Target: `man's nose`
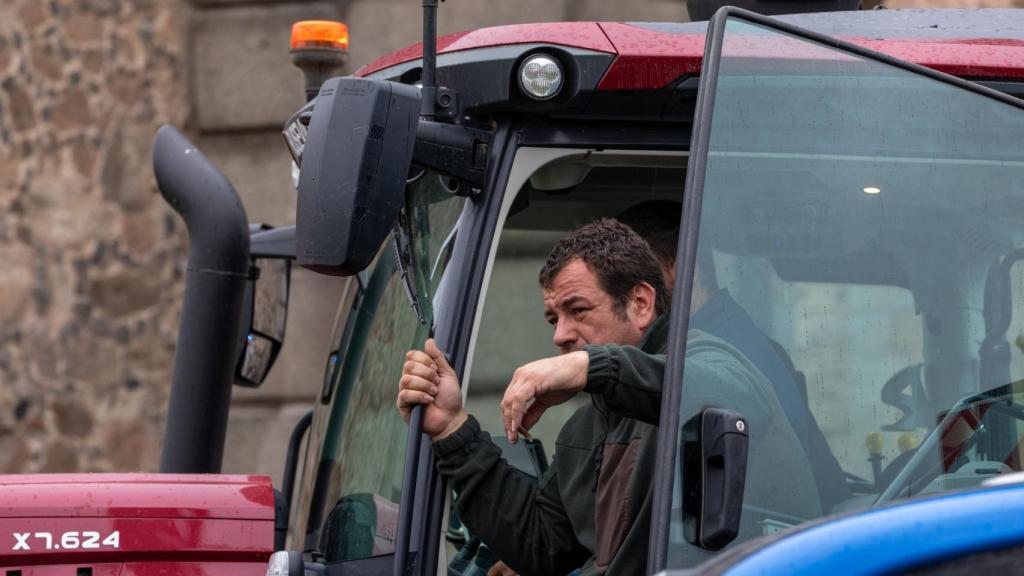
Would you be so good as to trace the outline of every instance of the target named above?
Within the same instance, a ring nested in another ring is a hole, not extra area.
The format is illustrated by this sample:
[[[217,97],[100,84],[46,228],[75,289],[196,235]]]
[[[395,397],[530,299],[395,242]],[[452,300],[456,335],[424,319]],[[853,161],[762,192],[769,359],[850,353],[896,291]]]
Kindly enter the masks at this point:
[[[561,349],[569,348],[576,340],[578,336],[576,331],[573,327],[571,322],[561,319],[556,322],[553,340],[554,345]]]

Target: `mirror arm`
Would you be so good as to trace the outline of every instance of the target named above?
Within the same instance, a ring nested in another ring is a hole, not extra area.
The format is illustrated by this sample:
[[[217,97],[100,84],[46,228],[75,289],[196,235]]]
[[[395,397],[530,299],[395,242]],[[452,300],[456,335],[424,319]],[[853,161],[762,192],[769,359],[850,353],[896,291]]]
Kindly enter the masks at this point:
[[[296,230],[294,225],[289,225],[276,228],[265,228],[250,232],[250,253],[253,258],[267,258],[295,260],[295,252]]]
[[[476,128],[421,119],[418,123],[415,146],[413,152],[413,163],[453,177],[463,181],[471,185],[460,189],[483,188],[489,146],[492,136],[490,132]]]

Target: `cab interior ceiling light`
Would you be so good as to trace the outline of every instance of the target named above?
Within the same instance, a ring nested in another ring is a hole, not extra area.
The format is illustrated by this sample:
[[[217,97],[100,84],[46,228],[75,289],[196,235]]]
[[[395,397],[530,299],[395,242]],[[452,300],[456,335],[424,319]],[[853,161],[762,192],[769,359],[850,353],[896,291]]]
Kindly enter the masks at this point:
[[[563,85],[564,75],[561,65],[557,59],[546,54],[534,54],[523,61],[519,69],[519,84],[524,93],[532,98],[539,100],[546,100],[552,98],[558,94]]]
[[[863,192],[867,194],[872,195],[880,194],[881,190],[880,188],[872,186],[868,186],[863,188]]]

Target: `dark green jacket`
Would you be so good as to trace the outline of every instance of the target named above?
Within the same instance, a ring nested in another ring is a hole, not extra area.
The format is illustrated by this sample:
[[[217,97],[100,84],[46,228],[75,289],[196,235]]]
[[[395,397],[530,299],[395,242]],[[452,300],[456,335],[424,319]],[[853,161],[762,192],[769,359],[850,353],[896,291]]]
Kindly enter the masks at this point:
[[[581,576],[607,573],[617,575],[643,574],[646,568],[657,431],[668,324],[664,316],[651,326],[641,346],[587,346],[590,357],[587,391],[592,394],[593,403],[578,410],[564,426],[556,442],[554,461],[539,486],[501,459],[499,450],[473,417],[456,432],[434,444],[439,470],[459,494],[457,505],[461,521],[507,564],[524,575],[564,575],[582,566]],[[750,421],[751,429],[768,430],[777,401],[765,378],[728,345],[703,333],[691,332],[685,369],[701,375],[708,388],[745,403],[741,409]]]
[[[743,501],[745,508],[759,512],[743,516],[737,541],[762,535],[766,527],[760,521],[770,519],[789,524],[822,516],[821,501],[813,468],[789,420],[779,403],[774,386],[742,353],[725,341],[700,331],[692,330],[688,332],[684,371],[683,406],[679,421],[682,425],[708,406],[735,409],[744,415],[749,427],[747,474]],[[658,424],[661,407],[661,394],[666,357],[629,346],[607,345],[587,348],[591,358],[586,390],[610,412],[653,424]],[[653,457],[655,449],[652,445],[641,457]],[[647,527],[649,516],[636,519]],[[677,501],[672,509],[680,508]]]

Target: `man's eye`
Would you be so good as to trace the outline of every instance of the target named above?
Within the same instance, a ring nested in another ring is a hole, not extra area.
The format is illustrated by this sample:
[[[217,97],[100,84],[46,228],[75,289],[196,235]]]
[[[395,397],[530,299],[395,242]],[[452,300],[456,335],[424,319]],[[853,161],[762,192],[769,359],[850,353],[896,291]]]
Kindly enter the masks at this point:
[[[553,317],[549,317],[547,318],[546,319],[547,323],[553,327],[556,325],[556,319]]]
[[[584,308],[580,307],[581,308],[575,308],[571,310],[572,315],[577,317],[582,315],[589,310],[588,308]]]

